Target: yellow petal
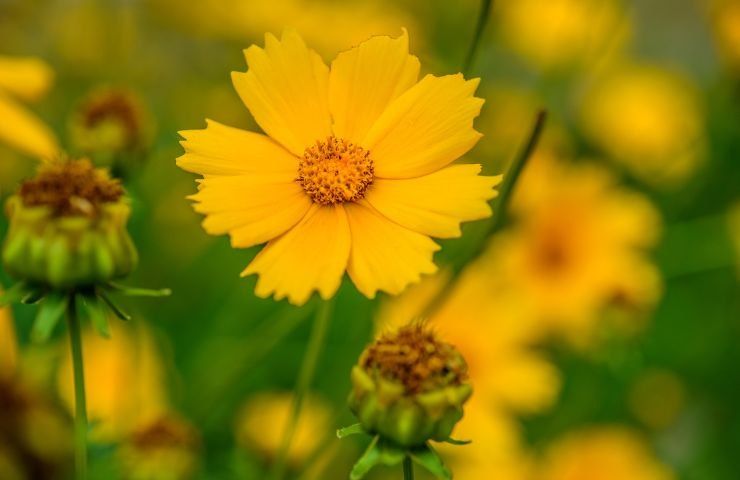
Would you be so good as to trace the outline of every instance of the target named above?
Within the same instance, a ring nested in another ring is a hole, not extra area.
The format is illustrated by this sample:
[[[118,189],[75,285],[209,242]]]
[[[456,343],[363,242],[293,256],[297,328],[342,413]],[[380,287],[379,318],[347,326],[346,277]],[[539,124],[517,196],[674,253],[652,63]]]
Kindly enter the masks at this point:
[[[17,58],[0,56],[0,90],[11,93],[16,96],[25,100],[33,100],[37,99],[46,93],[52,84],[54,75],[52,70],[47,64],[40,60],[35,58]]]
[[[276,238],[298,223],[310,209],[311,202],[300,186],[295,183],[291,174],[254,174],[235,176],[210,176],[200,181],[199,193],[189,197],[196,202],[195,210],[206,215],[203,226],[207,233],[214,235],[230,234],[232,246],[236,248],[244,248],[263,243]]]
[[[271,242],[261,251],[244,271],[241,276],[258,274],[259,278],[255,291],[256,295],[265,298],[273,294],[276,300],[287,297],[290,302],[296,305],[303,305],[316,289],[324,300],[332,297],[340,285],[350,252],[350,233],[344,208],[340,206],[324,207],[314,204],[303,220],[286,234]]]
[[[501,182],[501,176],[490,177],[478,175],[481,169],[480,165],[453,165],[428,175],[409,179],[377,179],[367,193],[366,200],[387,218],[409,229],[423,234],[441,238],[452,238],[461,236],[460,222],[477,220],[490,216],[491,210],[488,201],[498,194],[493,188]]]
[[[408,34],[404,28],[402,36],[394,39],[386,36],[375,37],[346,52],[340,53],[331,65],[329,92],[330,106],[334,121],[334,132],[336,136],[357,143],[361,142],[374,123],[391,102],[416,83],[420,67],[419,60],[408,53]]]
[[[473,128],[473,121],[479,114],[484,101],[473,96],[480,79],[466,81],[461,74],[440,77],[428,75],[391,103],[370,130],[361,145],[370,151],[375,164],[375,175],[381,178],[409,178],[424,175],[440,169],[468,152],[477,142],[482,135]]]
[[[352,235],[352,246],[348,267],[348,273],[359,291],[369,298],[374,298],[377,291],[381,290],[394,295],[401,293],[409,284],[420,281],[422,274],[432,274],[438,269],[433,262],[433,254],[440,247],[426,236],[404,228],[382,216],[369,205],[357,203],[345,205]]]
[[[238,175],[248,173],[285,173],[289,175],[296,175],[298,164],[297,158],[267,136],[223,125],[211,120],[207,120],[207,129],[178,132],[185,139],[181,143],[187,153],[177,159],[177,165],[185,170],[203,175]]]
[[[12,317],[9,309],[0,308],[0,377],[9,376],[15,372],[15,366],[17,362],[17,342]]]
[[[49,159],[55,157],[59,152],[57,141],[51,130],[27,110],[10,98],[0,93],[0,118],[3,126],[0,130],[0,141],[26,154],[42,159]]]
[[[247,72],[232,72],[232,78],[235,88],[256,121],[265,132],[295,155],[301,156],[306,148],[331,135],[331,119],[328,106],[328,88],[329,70],[317,53],[308,48],[296,32],[287,30],[280,41],[271,34],[266,34],[265,49],[253,45],[244,51],[249,68]]]

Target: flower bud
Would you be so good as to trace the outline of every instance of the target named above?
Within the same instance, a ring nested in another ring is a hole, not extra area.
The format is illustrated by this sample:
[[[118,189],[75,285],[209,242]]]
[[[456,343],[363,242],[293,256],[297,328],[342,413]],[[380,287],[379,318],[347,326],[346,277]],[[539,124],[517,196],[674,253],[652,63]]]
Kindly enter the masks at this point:
[[[2,261],[7,272],[16,279],[45,286],[57,290],[68,290],[107,282],[130,274],[137,261],[137,253],[126,229],[130,209],[119,182],[110,178],[104,171],[94,169],[88,160],[58,162],[43,166],[36,177],[23,183],[18,193],[7,201],[6,209],[10,220],[9,230],[2,252]]]
[[[463,406],[473,392],[467,380],[467,364],[454,346],[441,342],[434,333],[420,324],[413,324],[404,327],[396,332],[383,335],[364,351],[358,364],[353,368],[351,378],[353,387],[348,404],[366,432],[379,435],[383,438],[403,447],[414,447],[422,445],[429,440],[443,441],[449,439],[454,427],[463,415]]]

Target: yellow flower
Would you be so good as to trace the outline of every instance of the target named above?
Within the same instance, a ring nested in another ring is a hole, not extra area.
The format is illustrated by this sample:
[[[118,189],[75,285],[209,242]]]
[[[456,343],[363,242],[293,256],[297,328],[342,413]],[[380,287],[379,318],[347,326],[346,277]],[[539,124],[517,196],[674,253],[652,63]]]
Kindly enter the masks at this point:
[[[92,330],[83,333],[83,349],[86,360],[84,367],[87,393],[88,415],[93,426],[92,434],[95,439],[104,442],[121,440],[137,428],[157,418],[168,410],[164,385],[165,378],[162,363],[152,336],[144,327],[132,328],[119,322],[111,322],[111,339],[105,339]],[[60,396],[72,413],[74,410],[74,391],[71,359],[68,352],[62,360],[57,377]]]
[[[521,179],[512,207],[518,222],[510,231],[503,232],[493,242],[486,260],[493,276],[498,278],[511,302],[518,304],[523,311],[521,315],[530,315],[582,346],[588,344],[597,332],[599,315],[606,307],[619,307],[617,311],[640,312],[655,304],[660,294],[660,283],[657,269],[646,257],[646,251],[657,243],[660,226],[658,213],[645,197],[618,186],[608,171],[596,166],[565,166],[545,151],[533,158]]]
[[[737,71],[740,70],[740,4],[735,0],[715,0],[711,2],[711,11],[716,42],[721,55],[729,66]]]
[[[15,331],[11,314],[10,309],[6,308],[0,308],[0,377],[11,376],[15,370],[17,362],[17,347]]]
[[[578,65],[593,62],[606,53],[609,49],[620,46],[626,36],[625,15],[615,0],[518,0],[513,2],[503,2],[497,11],[504,43],[536,67],[547,70]]]
[[[14,97],[21,100],[31,101],[40,97],[48,90],[53,78],[53,73],[48,65],[35,58],[15,58],[0,56],[0,116],[3,120],[3,128],[0,128],[0,141],[26,154],[43,159],[51,158],[57,155],[59,150],[55,136],[48,127],[19,103]]]
[[[479,177],[480,165],[449,165],[474,147],[481,135],[472,127],[484,101],[473,96],[479,80],[465,80],[461,74],[439,77],[428,75],[418,82],[419,60],[409,54],[407,32],[398,38],[375,37],[337,56],[329,69],[295,32],[287,31],[280,40],[268,33],[265,49],[253,45],[245,51],[249,72],[232,74],[236,90],[267,136],[231,128],[209,120],[207,129],[182,132],[186,153],[177,160],[181,168],[204,176],[194,196],[195,210],[206,215],[203,228],[210,234],[230,234],[233,247],[244,248],[268,242],[242,275],[259,274],[256,295],[263,297],[288,298],[293,304],[303,304],[316,289],[323,298],[330,298],[338,289],[345,269],[360,292],[371,298],[380,290],[396,295],[423,275],[437,271],[432,256],[440,248],[429,236],[444,238],[460,236],[460,223],[490,216],[489,200],[500,177]]]
[[[588,90],[583,100],[580,114],[583,131],[591,141],[612,159],[620,163],[645,182],[659,186],[671,186],[682,182],[689,178],[705,157],[705,138],[702,107],[695,87],[686,79],[672,72],[653,67],[622,67],[599,80]]]
[[[596,478],[600,480],[672,480],[674,476],[668,467],[655,458],[644,440],[636,433],[623,427],[614,426],[594,428],[569,434],[550,448],[541,467],[537,480],[592,480]]]
[[[279,450],[291,413],[293,402],[293,394],[280,392],[265,392],[251,397],[243,406],[235,424],[235,434],[238,445],[246,451],[256,451],[268,461],[274,460]],[[308,396],[305,402],[287,457],[289,464],[297,467],[303,465],[308,458],[319,447],[327,432],[332,429],[330,407],[318,396]]]

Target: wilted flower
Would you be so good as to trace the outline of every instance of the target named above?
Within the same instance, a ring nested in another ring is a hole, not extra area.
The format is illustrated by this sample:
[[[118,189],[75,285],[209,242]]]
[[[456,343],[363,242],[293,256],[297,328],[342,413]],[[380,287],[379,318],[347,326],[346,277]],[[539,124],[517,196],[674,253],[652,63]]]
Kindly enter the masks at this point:
[[[4,119],[0,130],[0,140],[25,153],[39,158],[46,159],[55,157],[59,150],[55,136],[47,126],[18,103],[13,97],[23,100],[30,101],[35,100],[47,92],[53,80],[53,73],[50,67],[40,60],[35,58],[15,58],[0,56],[0,118]]]
[[[379,289],[397,295],[409,284],[436,270],[432,257],[439,247],[429,236],[447,238],[460,236],[460,222],[490,216],[489,200],[500,177],[479,177],[480,165],[448,165],[471,149],[481,136],[472,126],[484,101],[473,96],[479,80],[466,81],[460,74],[441,77],[428,75],[418,82],[419,60],[409,54],[406,32],[399,38],[375,37],[338,56],[329,69],[295,32],[287,31],[280,40],[268,33],[264,50],[254,45],[245,52],[250,71],[233,74],[234,85],[253,116],[269,137],[228,127],[209,120],[207,129],[182,132],[186,154],[177,160],[181,168],[204,175],[193,198],[196,210],[206,215],[203,227],[211,234],[230,234],[233,247],[244,248],[268,242],[242,275],[259,274],[256,292],[261,297],[287,298],[294,304],[303,304],[316,289],[326,299],[337,291],[345,270],[362,294],[373,298]]]

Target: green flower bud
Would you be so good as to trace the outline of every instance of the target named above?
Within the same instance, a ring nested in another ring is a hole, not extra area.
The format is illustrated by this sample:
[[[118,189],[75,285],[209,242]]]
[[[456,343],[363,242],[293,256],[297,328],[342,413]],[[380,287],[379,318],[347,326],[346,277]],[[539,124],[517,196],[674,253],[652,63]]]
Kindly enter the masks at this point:
[[[404,327],[393,333],[384,335],[366,349],[351,374],[353,388],[349,398],[349,406],[366,432],[375,434],[402,447],[415,447],[423,445],[429,440],[443,441],[449,439],[454,427],[463,415],[463,406],[472,394],[472,389],[467,380],[467,366],[462,356],[453,346],[439,341],[433,333],[418,323]]]
[[[18,194],[8,200],[6,208],[10,223],[9,231],[2,250],[2,260],[7,273],[19,280],[45,286],[55,290],[69,290],[108,282],[130,274],[137,262],[137,252],[126,229],[130,209],[119,181],[110,179],[104,171],[94,169],[88,160],[53,163],[42,167],[37,176],[22,185]]]

